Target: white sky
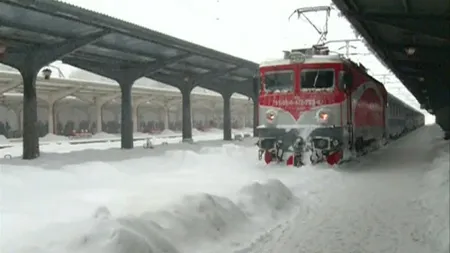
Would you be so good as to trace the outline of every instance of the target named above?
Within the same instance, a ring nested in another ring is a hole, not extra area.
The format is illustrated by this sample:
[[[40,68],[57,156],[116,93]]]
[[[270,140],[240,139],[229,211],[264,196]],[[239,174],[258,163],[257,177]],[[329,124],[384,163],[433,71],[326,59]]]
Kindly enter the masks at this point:
[[[195,43],[243,58],[258,62],[269,59],[282,57],[282,50],[288,50],[312,45],[318,40],[319,36],[313,28],[306,21],[293,18],[289,21],[288,17],[296,8],[331,4],[331,0],[285,0],[281,1],[265,0],[161,0],[157,1],[141,0],[63,0],[69,3],[91,10],[133,23]],[[337,17],[337,13],[333,11],[329,24],[328,40],[356,38],[348,22],[343,18]],[[418,109],[419,105],[415,99],[393,75],[387,79],[386,87],[388,91]],[[387,74],[388,70],[373,56],[353,56],[352,59],[363,64],[375,75]],[[324,13],[315,14],[309,12],[308,17],[315,21],[316,25],[323,27],[325,19]],[[368,53],[367,48],[361,43],[355,43],[356,48],[351,53]],[[427,117],[427,122],[434,122],[434,117],[424,111]],[[336,44],[330,46],[332,50],[336,50],[344,44]],[[377,77],[381,82],[383,77]]]

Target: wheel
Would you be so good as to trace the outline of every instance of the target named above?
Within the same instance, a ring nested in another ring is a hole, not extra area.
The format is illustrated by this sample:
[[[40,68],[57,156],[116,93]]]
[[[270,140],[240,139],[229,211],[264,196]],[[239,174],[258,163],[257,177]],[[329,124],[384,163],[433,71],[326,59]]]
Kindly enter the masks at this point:
[[[321,160],[321,156],[320,158],[317,152],[315,152],[310,155],[310,160],[311,164],[315,165],[316,164],[320,162]]]
[[[364,148],[364,142],[362,138],[357,138],[357,139],[355,143],[355,148],[356,152],[361,153],[359,152],[363,152]]]
[[[294,158],[294,166],[296,167],[300,167],[304,165],[302,160],[302,156],[300,155],[295,155]]]

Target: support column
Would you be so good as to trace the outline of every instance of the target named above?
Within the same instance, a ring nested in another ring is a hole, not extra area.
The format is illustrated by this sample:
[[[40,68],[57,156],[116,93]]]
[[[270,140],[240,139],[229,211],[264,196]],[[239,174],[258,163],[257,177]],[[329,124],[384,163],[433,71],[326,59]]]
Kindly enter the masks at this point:
[[[231,105],[230,107],[232,93],[227,91],[222,93],[223,101],[223,139],[229,141],[227,140],[232,140],[232,136],[231,119]]]
[[[37,104],[36,81],[38,71],[32,68],[23,68],[21,72],[23,80],[23,159],[34,159],[40,156],[39,141],[39,135],[37,122],[38,118],[37,111]]]
[[[19,113],[18,124],[18,129],[20,132],[22,137],[23,133],[23,110],[21,109]]]
[[[22,105],[21,105],[19,106],[18,106],[13,109],[15,113],[17,118],[16,117],[17,123],[17,129],[14,129],[20,132],[22,131],[22,124],[23,114]]]
[[[100,31],[81,37],[56,43],[50,46],[42,46],[34,50],[10,51],[7,49],[3,62],[18,69],[22,75],[23,81],[23,109],[24,113],[23,128],[23,159],[34,159],[40,156],[39,143],[39,138],[37,124],[37,105],[36,82],[37,74],[41,68],[55,60],[83,46],[99,39],[110,32],[108,31]]]
[[[180,88],[180,89],[182,96],[182,140],[183,142],[187,142],[189,143],[193,141],[192,136],[192,127],[191,106],[191,92],[193,87],[191,87],[186,84],[189,87],[184,87]]]
[[[132,98],[132,94],[131,92],[133,83],[127,82],[120,83],[121,93],[121,149],[132,149],[134,145],[133,144],[133,117]]]
[[[139,123],[138,121],[139,109],[139,105],[135,105],[137,104],[133,105],[133,132],[136,133],[138,132]]]
[[[164,129],[169,130],[169,115],[170,111],[168,106],[164,106],[164,112],[163,110],[164,116]]]
[[[99,104],[97,103],[95,104],[96,110],[96,133],[100,133],[102,130],[102,119],[103,113],[102,115],[103,104]]]
[[[55,102],[51,101],[50,100],[48,107],[48,134],[55,134],[55,130],[54,132],[55,126],[55,117],[54,110]]]

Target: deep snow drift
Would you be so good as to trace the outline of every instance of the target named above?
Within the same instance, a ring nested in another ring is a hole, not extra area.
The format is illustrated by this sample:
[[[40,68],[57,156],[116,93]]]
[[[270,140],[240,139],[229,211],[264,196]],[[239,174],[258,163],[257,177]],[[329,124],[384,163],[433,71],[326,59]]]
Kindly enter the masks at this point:
[[[0,144],[8,144],[9,142],[9,141],[4,135],[0,135]]]
[[[415,202],[423,212],[427,213],[425,230],[427,230],[425,237],[430,245],[432,251],[445,253],[450,252],[450,239],[449,226],[450,222],[449,218],[450,210],[449,204],[450,192],[449,176],[450,164],[450,144],[439,139],[435,139],[430,151],[435,152],[436,157],[429,165],[428,170],[424,178],[421,186],[424,191],[422,195]]]
[[[56,156],[45,156],[38,162],[40,167],[26,166],[20,161],[20,165],[2,164],[0,180],[2,201],[1,251],[18,253],[33,252],[90,252],[94,253],[129,252],[230,252],[230,249],[251,240],[263,228],[273,226],[279,219],[288,216],[297,202],[291,191],[279,180],[255,167],[255,160],[248,160],[242,163],[249,154],[254,152],[254,147],[237,146],[233,143],[208,147],[198,147],[197,151],[183,150],[168,150],[161,156],[146,156],[140,158],[126,159],[129,153],[118,150],[105,150],[73,152]],[[97,161],[73,164],[74,157],[88,161],[94,157],[100,158],[102,152],[116,157],[122,155],[124,160],[119,162]],[[62,165],[67,158],[67,163],[57,170],[47,167],[59,158]],[[288,174],[279,178],[292,183]]]
[[[346,253],[350,252],[391,253],[447,253],[449,248],[449,143],[442,140],[441,132],[435,125],[418,130],[355,162],[333,169],[323,166],[296,168],[280,166],[266,166],[256,160],[256,150],[251,141],[224,145],[218,142],[209,146],[185,145],[189,150],[171,150],[169,145],[151,151],[140,149],[130,151],[110,150],[81,151],[58,155],[47,155],[32,164],[13,160],[2,165],[0,174],[2,225],[1,234],[1,252],[12,253],[104,253],[147,252],[186,253],[258,253],[301,252]]]
[[[237,253],[302,252],[346,253],[350,252],[427,253],[447,253],[449,248],[448,220],[449,214],[449,186],[448,182],[449,166],[448,141],[442,140],[442,131],[435,126],[426,126],[378,151],[361,158],[359,162],[348,164],[337,170],[330,171],[329,175],[336,176],[336,181],[325,185],[321,192],[316,192],[319,200],[315,205],[310,205],[311,210],[307,215],[299,214],[266,236],[251,243]]]

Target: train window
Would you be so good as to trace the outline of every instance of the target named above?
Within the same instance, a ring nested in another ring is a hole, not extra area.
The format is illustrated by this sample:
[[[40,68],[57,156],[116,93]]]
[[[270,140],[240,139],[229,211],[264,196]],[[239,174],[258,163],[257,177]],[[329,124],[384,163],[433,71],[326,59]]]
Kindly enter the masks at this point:
[[[301,84],[300,82],[301,89],[328,89],[333,87],[335,82],[335,73],[333,69],[305,69],[301,71]]]
[[[294,72],[290,70],[285,70],[287,71],[275,71],[265,72],[264,75],[264,88],[266,92],[292,92],[294,89],[295,79]]]

